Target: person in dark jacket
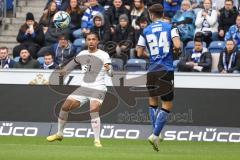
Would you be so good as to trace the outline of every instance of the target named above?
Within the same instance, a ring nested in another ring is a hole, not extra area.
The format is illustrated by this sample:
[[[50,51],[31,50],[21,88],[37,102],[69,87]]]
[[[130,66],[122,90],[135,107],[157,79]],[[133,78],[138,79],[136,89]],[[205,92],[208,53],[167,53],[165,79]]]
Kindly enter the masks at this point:
[[[228,32],[229,28],[233,25],[235,24],[238,13],[237,7],[233,6],[233,0],[225,0],[225,7],[224,7],[219,11],[220,13],[219,19],[218,20],[219,24],[218,28],[219,36],[219,40],[222,40],[223,42],[226,32]]]
[[[34,17],[32,13],[28,12],[26,15],[26,21],[21,27],[18,34],[17,38],[17,42],[18,42],[21,44],[13,48],[13,57],[18,57],[20,52],[23,48],[27,48],[33,58],[37,58],[37,53],[38,51],[44,43],[44,34],[42,29],[34,19]]]
[[[64,64],[69,61],[72,57],[74,57],[77,53],[76,49],[69,40],[69,36],[67,35],[60,35],[57,43],[50,45],[52,46],[43,47],[38,53],[38,57],[42,57],[48,52],[53,53],[53,55],[55,58],[55,63],[60,66]]]
[[[116,28],[116,27],[119,23],[119,16],[123,14],[125,14],[129,17],[127,18],[130,19],[130,12],[124,5],[122,1],[123,0],[113,0],[113,6],[110,7],[106,12],[107,21],[109,24],[111,28],[111,33],[114,33],[114,31]]]
[[[206,48],[203,48],[203,43],[201,39],[197,38],[194,41],[194,49],[189,53],[187,53],[181,58],[179,64],[178,62],[178,67],[179,71],[186,72],[211,72],[212,61],[212,57],[210,52],[208,52]]]
[[[132,47],[133,47],[135,38],[135,33],[134,28],[130,25],[128,17],[126,14],[122,14],[124,15],[120,15],[119,20],[119,26],[118,24],[113,35],[113,37],[112,41],[116,43],[116,54],[112,57],[121,58],[125,63],[127,60],[130,56],[130,52]]]
[[[54,57],[50,52],[46,52],[48,53],[45,53],[44,58],[44,62],[41,66],[42,69],[57,69],[58,67],[58,66],[54,61]]]
[[[239,73],[240,71],[240,52],[236,50],[235,44],[234,40],[229,39],[229,40],[226,41],[226,46],[225,50],[220,53],[219,61],[218,65],[218,69],[220,73]]]
[[[14,64],[13,68],[17,68],[30,69],[38,69],[40,68],[40,64],[37,60],[33,59],[32,58],[29,51],[26,49],[22,49],[20,52],[20,57],[19,61]]]
[[[8,69],[9,68],[13,68],[13,67],[15,63],[15,61],[10,58],[9,55],[8,48],[6,47],[0,47],[0,68]]]
[[[113,35],[113,41],[117,43],[121,43],[119,42],[125,41],[134,42],[134,28],[130,25],[128,16],[126,14],[122,14],[121,16],[120,14],[119,21],[119,25],[117,25],[115,31]]]
[[[105,19],[103,15],[104,14],[99,13],[95,15],[93,19],[94,25],[94,26],[91,30],[91,32],[94,32],[98,34],[100,43],[99,43],[100,46],[99,47],[104,45],[105,44],[109,41],[111,40],[110,29],[110,27],[106,24],[105,23]]]
[[[47,8],[46,12],[44,12],[40,19],[39,24],[42,28],[43,26],[43,30],[45,34],[50,26],[51,27],[53,24],[53,20],[54,14],[58,11],[56,2],[52,1],[49,5],[48,10]]]

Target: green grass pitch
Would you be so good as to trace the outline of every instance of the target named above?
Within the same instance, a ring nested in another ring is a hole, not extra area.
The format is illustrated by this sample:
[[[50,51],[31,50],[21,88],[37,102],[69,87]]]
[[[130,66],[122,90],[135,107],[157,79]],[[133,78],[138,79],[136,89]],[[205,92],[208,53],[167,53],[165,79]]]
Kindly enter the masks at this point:
[[[54,142],[50,143],[45,140],[45,137],[12,137],[0,136],[0,160],[118,160],[116,159],[123,160],[240,160],[240,143],[227,143],[191,142],[187,142],[165,141],[160,144],[160,151],[158,152],[153,151],[151,146],[144,140],[122,140],[106,139],[102,139],[103,148],[93,148],[93,139],[66,138],[61,142]]]

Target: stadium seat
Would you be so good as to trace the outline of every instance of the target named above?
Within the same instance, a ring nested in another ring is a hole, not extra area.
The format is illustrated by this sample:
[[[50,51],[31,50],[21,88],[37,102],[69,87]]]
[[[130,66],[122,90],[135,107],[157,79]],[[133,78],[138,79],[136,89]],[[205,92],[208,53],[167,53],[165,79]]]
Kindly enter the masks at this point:
[[[211,42],[208,48],[208,50],[212,53],[220,53],[224,50],[225,46],[225,42],[223,41],[215,41]]]
[[[125,70],[130,71],[145,71],[146,69],[146,64],[147,64],[146,60],[142,59],[129,59],[126,64],[125,66]]]
[[[218,73],[218,65],[220,53],[211,53],[212,57],[212,63],[211,72],[216,73]]]
[[[114,71],[119,71],[123,70],[123,63],[124,63],[122,59],[116,58],[111,58],[112,66]]]
[[[189,41],[186,46],[185,49],[185,53],[187,53],[191,52],[192,49],[193,51],[194,45],[194,41]],[[204,41],[203,43],[203,47],[206,47],[206,43]]]

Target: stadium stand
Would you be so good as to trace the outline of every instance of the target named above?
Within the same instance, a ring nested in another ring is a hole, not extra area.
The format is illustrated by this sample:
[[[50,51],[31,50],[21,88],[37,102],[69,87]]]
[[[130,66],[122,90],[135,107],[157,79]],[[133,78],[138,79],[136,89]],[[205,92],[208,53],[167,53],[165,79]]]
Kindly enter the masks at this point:
[[[130,71],[142,71],[146,70],[147,63],[146,60],[140,59],[129,59],[124,67],[125,67],[125,70]]]
[[[11,54],[14,47],[18,45],[16,41],[16,37],[19,29],[21,25],[25,22],[25,17],[27,12],[32,12],[37,22],[38,22],[41,16],[46,12],[47,4],[49,4],[50,0],[16,0],[16,6],[12,6],[16,8],[16,14],[11,18],[2,18],[2,27],[0,27],[0,47],[5,46],[9,48]],[[138,21],[138,18],[142,16],[146,16],[146,9],[141,9],[138,11],[136,7],[135,9],[137,11],[134,15],[134,9],[130,10],[128,6],[135,4],[132,0],[131,2],[121,1],[124,3],[120,6],[114,3],[113,7],[108,3],[104,3],[107,1],[100,1],[98,2],[105,10],[103,13],[105,23],[109,26],[114,26],[114,30],[122,14],[127,14],[129,20],[133,20]],[[120,62],[119,57],[112,57],[113,61],[113,66],[115,70],[124,70],[124,69],[133,71],[138,70],[147,70],[147,64],[143,62],[143,64],[139,63],[139,59],[136,60],[134,56],[128,55],[127,60],[124,60],[123,64]],[[211,41],[208,48],[211,53],[213,62],[212,65],[212,72],[217,72],[217,66],[218,62],[219,54],[224,48],[224,41],[215,40],[217,41]],[[205,6],[200,3],[203,1],[198,1],[190,0],[195,16],[202,11],[203,6],[206,8],[206,4]],[[224,14],[224,0],[216,4],[214,0],[212,6],[207,7],[208,8],[216,9],[222,13],[220,14]],[[183,49],[184,53],[190,52],[194,48],[193,40],[194,39],[190,40]],[[90,6],[86,5],[87,1],[78,1],[79,5],[81,9],[85,9]],[[235,0],[234,1],[235,6],[233,9],[238,12],[239,8]],[[112,9],[115,7],[120,7],[121,11],[117,12]],[[111,39],[104,44],[108,44],[112,39],[113,41],[114,35],[110,33]],[[64,8],[68,7],[68,1],[64,1]],[[146,7],[149,5],[149,1],[144,1]],[[135,34],[142,31],[135,28]],[[186,5],[188,0],[182,1],[178,1],[180,2],[186,2],[182,4]],[[180,24],[185,24],[185,21],[179,20]],[[129,13],[133,13],[132,14],[137,17],[131,17]],[[204,47],[208,47],[206,43],[203,43]],[[111,15],[116,15],[111,20]],[[179,8],[178,10],[174,10],[174,12],[180,11]],[[127,50],[134,50],[134,47]],[[192,31],[194,35],[197,31]],[[132,42],[137,44],[137,40],[135,43],[133,39]],[[61,6],[57,7],[61,10],[66,10],[59,8]],[[115,50],[113,46],[113,52],[115,52],[116,48]],[[185,17],[189,17],[186,13]],[[101,48],[106,48],[106,45]],[[114,25],[113,25],[115,20],[116,24]],[[110,56],[113,54],[109,52]],[[179,3],[178,8],[180,7],[180,3]],[[133,24],[130,21],[129,24]],[[71,39],[72,43],[74,40]],[[168,17],[175,16],[172,15]],[[175,67],[177,67],[176,62]],[[171,19],[168,20],[171,22]],[[178,62],[179,60],[174,61]],[[198,15],[199,17],[202,15]],[[199,29],[199,25],[197,28]],[[72,36],[69,37],[73,38]],[[214,32],[215,35],[215,29]]]

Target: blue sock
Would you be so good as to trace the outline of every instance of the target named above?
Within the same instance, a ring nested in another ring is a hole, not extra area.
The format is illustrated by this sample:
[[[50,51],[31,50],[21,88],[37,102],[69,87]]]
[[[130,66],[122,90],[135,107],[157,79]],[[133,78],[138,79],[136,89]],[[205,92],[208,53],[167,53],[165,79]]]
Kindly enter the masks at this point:
[[[155,136],[159,136],[163,128],[167,121],[168,117],[169,111],[166,110],[162,108],[159,112],[156,118],[155,126],[154,131],[155,132],[153,132]]]
[[[149,116],[154,130],[155,127],[155,124],[156,118],[158,111],[158,106],[154,106],[150,105],[149,110]]]

